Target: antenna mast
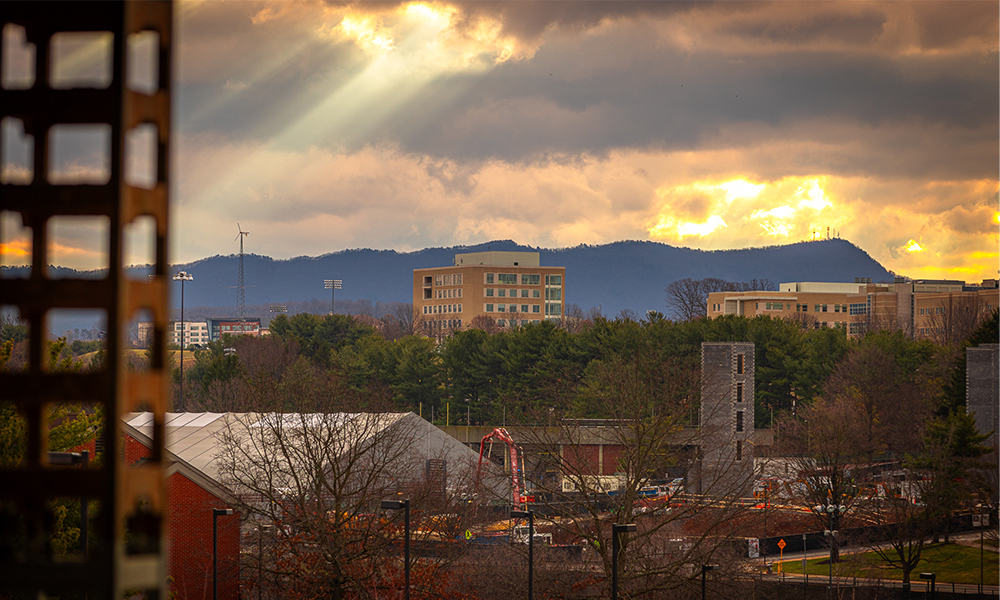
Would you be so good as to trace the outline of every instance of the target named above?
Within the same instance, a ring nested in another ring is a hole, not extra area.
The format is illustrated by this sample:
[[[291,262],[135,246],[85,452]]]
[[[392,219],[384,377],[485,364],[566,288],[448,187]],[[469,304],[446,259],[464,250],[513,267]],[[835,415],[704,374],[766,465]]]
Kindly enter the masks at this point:
[[[238,222],[239,233],[237,237],[240,242],[239,264],[237,294],[237,318],[239,319],[241,327],[241,334],[245,334],[245,308],[244,275],[244,244],[243,240],[244,236],[248,236],[250,232],[244,232]]]

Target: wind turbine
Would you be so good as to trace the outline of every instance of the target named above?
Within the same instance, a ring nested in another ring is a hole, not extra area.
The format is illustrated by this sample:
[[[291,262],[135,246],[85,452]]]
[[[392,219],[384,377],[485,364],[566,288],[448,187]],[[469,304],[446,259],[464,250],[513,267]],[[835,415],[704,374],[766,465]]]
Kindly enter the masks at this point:
[[[244,244],[243,240],[244,236],[248,236],[249,232],[244,232],[238,222],[239,232],[237,238],[240,242],[239,267],[237,291],[237,316],[240,322],[241,333],[245,334],[245,304],[244,281]]]

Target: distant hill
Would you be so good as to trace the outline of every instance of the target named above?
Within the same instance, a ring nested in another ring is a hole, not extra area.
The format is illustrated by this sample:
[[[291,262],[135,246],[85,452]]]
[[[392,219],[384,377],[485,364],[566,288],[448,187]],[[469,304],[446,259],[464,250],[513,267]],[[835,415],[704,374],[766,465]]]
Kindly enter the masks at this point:
[[[540,251],[542,265],[566,266],[566,301],[586,310],[600,305],[605,315],[612,316],[627,308],[643,314],[650,309],[666,312],[664,288],[677,279],[715,277],[732,281],[769,278],[772,282],[809,281],[853,282],[855,277],[869,277],[876,282],[892,281],[894,275],[850,241],[835,239],[769,247],[718,251],[701,251],[645,241],[626,241],[596,246],[583,245],[571,248],[553,250],[520,245],[507,239],[477,245],[426,249],[409,253],[367,249],[347,250],[320,256],[278,260],[258,255],[245,255],[245,299],[249,316],[269,317],[265,314],[249,314],[251,306],[258,312],[269,303],[307,303],[311,306],[328,306],[330,294],[323,286],[323,279],[343,279],[343,289],[338,291],[338,312],[348,311],[357,306],[368,306],[375,317],[391,311],[394,302],[410,302],[412,297],[412,270],[418,268],[451,265],[456,253],[488,250]],[[173,267],[191,273],[195,280],[185,285],[185,307],[193,312],[199,307],[229,307],[229,313],[235,313],[238,256],[215,256]],[[172,305],[179,308],[181,287],[172,285]],[[136,268],[131,276],[143,277],[147,269]],[[59,276],[72,276],[61,269]]]
[[[451,265],[455,253],[494,250],[539,251],[542,265],[566,266],[566,300],[585,309],[600,305],[605,315],[614,315],[625,308],[644,313],[649,309],[665,311],[665,287],[677,279],[715,277],[733,281],[768,279],[776,283],[792,281],[829,281],[852,282],[855,277],[871,277],[873,281],[892,281],[893,275],[862,250],[844,239],[812,242],[764,248],[720,251],[703,251],[679,248],[656,242],[631,241],[554,250],[524,246],[506,239],[478,245],[426,249],[405,254],[390,250],[348,250],[317,257],[300,257],[281,261],[258,255],[244,256],[246,305],[262,305],[272,302],[300,302],[329,299],[329,292],[323,289],[323,279],[343,279],[343,289],[336,293],[340,300],[368,300],[375,304],[412,301],[412,273],[413,269]],[[193,274],[194,281],[186,286],[185,306],[235,306],[238,256],[217,256],[175,267]],[[174,286],[173,306],[180,305],[180,286]]]

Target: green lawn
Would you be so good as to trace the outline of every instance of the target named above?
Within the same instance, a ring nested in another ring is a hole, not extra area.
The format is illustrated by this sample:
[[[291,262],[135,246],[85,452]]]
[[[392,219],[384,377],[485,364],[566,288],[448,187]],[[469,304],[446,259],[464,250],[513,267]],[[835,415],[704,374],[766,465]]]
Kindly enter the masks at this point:
[[[980,548],[954,544],[926,545],[922,554],[921,561],[911,575],[911,580],[916,580],[920,572],[936,572],[938,582],[977,584],[980,580]],[[844,577],[857,577],[902,580],[902,570],[888,566],[874,551],[854,554],[841,554],[841,562],[834,565],[834,575]],[[988,585],[998,585],[1000,570],[998,563],[1000,556],[997,551],[987,548],[983,555],[984,583]],[[829,571],[828,558],[810,559],[807,563],[806,572],[811,575],[827,576]],[[787,573],[802,573],[801,561],[797,560],[783,563],[783,571]]]

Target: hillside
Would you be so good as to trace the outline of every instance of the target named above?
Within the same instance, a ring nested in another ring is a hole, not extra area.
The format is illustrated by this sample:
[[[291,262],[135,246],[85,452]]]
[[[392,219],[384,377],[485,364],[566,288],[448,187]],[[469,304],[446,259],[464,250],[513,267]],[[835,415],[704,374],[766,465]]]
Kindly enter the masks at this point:
[[[766,278],[776,283],[791,281],[853,281],[855,277],[870,277],[874,281],[892,281],[893,275],[861,249],[846,240],[836,239],[762,248],[718,251],[704,251],[675,247],[655,242],[629,241],[552,250],[519,245],[507,239],[478,245],[426,249],[409,253],[367,249],[347,250],[320,256],[278,260],[258,255],[245,255],[245,302],[259,312],[270,303],[308,302],[314,306],[328,306],[330,294],[323,286],[323,279],[343,279],[343,289],[337,292],[339,312],[366,305],[376,317],[392,310],[392,303],[411,301],[412,269],[452,264],[454,253],[488,250],[540,251],[542,265],[566,266],[566,300],[586,310],[600,305],[604,314],[612,316],[627,308],[642,313],[650,309],[665,311],[664,288],[677,279],[715,277],[735,281]],[[199,307],[230,307],[228,312],[235,313],[238,256],[215,256],[173,267],[191,273],[195,280],[185,286],[185,307],[194,311]],[[172,289],[172,305],[180,307],[180,285]],[[142,277],[145,269],[137,268],[132,275]],[[59,276],[73,276],[61,269]],[[355,305],[347,300],[363,301]]]

